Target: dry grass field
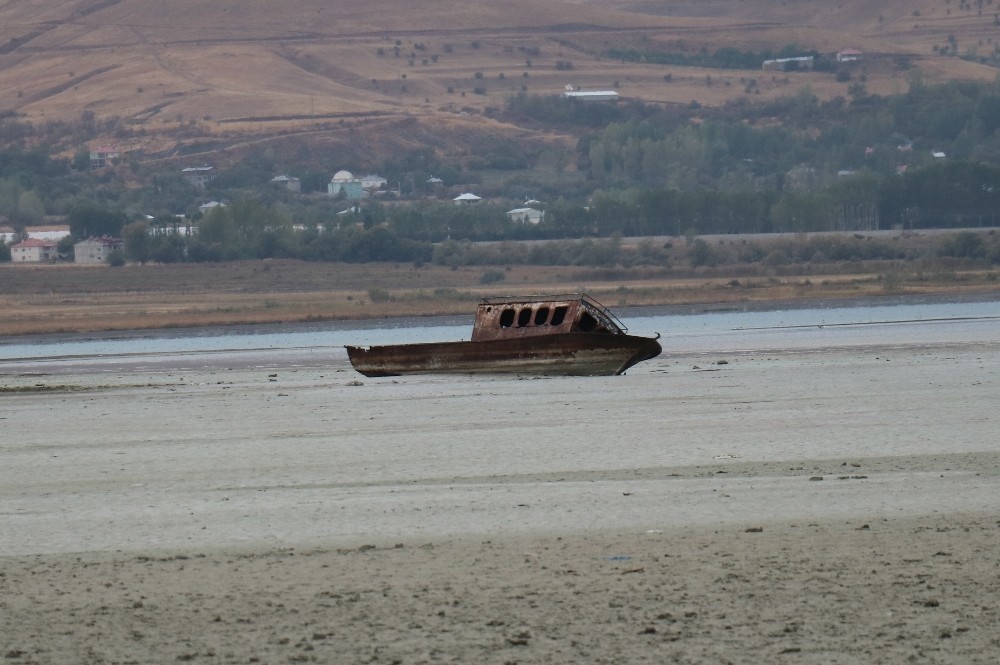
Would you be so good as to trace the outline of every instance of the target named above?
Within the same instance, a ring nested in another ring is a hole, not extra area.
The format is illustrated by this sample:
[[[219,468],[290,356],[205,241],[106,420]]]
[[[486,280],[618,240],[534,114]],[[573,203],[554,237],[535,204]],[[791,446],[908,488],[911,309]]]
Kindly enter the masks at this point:
[[[818,1],[736,0],[640,2],[552,0],[491,3],[480,0],[389,1],[374,7],[344,1],[290,0],[277,12],[272,2],[210,3],[188,0],[118,0],[65,2],[37,1],[0,4],[0,107],[31,121],[74,120],[87,111],[99,118],[117,117],[135,132],[131,138],[107,136],[123,149],[171,159],[182,144],[188,159],[199,157],[198,140],[213,139],[212,152],[243,144],[247,137],[266,138],[301,134],[325,150],[361,145],[372,152],[405,148],[412,144],[409,134],[459,142],[458,150],[474,150],[482,132],[529,132],[490,121],[479,114],[517,92],[557,94],[568,84],[589,88],[617,88],[623,97],[663,103],[714,105],[749,94],[760,100],[806,88],[823,98],[846,94],[847,85],[828,73],[769,74],[617,62],[601,56],[613,47],[693,53],[730,46],[749,51],[776,50],[791,43],[829,53],[852,46],[868,54],[858,67],[871,93],[886,94],[905,91],[914,66],[929,81],[956,79],[994,80],[998,70],[934,52],[952,36],[961,52],[991,52],[1000,34],[992,4],[952,3],[945,0]],[[741,79],[757,78],[755,92],[747,93]],[[563,137],[539,134],[536,140],[559,142]]]
[[[648,268],[606,271],[567,266],[510,266],[502,283],[482,284],[483,269],[401,264],[348,264],[269,260],[213,264],[135,265],[117,268],[66,265],[46,266],[0,265],[0,336],[245,324],[470,314],[481,296],[504,294],[587,292],[609,306],[660,305],[690,305],[707,308],[739,307],[761,302],[895,297],[908,294],[954,295],[1000,293],[995,272],[973,270],[927,273],[918,266],[896,266],[887,278],[884,265],[862,265],[848,271],[817,267],[814,274],[779,276],[769,269],[747,267],[738,272],[724,268],[671,272]]]

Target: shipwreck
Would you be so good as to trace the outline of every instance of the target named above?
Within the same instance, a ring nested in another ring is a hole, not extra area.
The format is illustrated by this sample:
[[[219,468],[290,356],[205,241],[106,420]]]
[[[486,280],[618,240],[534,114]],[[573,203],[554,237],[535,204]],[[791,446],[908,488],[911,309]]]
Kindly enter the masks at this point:
[[[478,306],[470,340],[375,346],[346,346],[347,353],[354,368],[363,375],[373,377],[436,373],[598,376],[621,374],[637,363],[656,357],[662,350],[658,338],[630,335],[624,325],[605,307],[586,294],[483,298]]]

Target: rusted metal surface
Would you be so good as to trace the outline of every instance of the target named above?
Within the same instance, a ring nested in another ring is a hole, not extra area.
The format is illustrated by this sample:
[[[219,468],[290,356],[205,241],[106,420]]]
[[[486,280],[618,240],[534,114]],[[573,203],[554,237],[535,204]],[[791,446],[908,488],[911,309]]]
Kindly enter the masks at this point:
[[[348,355],[355,369],[368,377],[431,373],[499,373],[590,376],[620,374],[635,364],[659,355],[661,347],[657,339],[628,335],[615,316],[587,296],[484,299],[479,307],[471,341],[365,347],[347,346]]]
[[[478,308],[472,335],[472,341],[480,341],[522,338],[574,332],[602,332],[612,334],[625,334],[625,329],[606,308],[588,297],[576,295],[572,296],[541,296],[514,298],[485,298]]]

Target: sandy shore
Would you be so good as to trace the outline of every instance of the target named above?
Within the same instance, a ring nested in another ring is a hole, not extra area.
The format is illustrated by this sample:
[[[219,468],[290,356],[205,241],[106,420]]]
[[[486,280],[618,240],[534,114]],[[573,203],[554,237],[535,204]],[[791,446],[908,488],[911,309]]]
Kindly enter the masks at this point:
[[[1000,342],[983,340],[853,349],[800,349],[795,352],[667,355],[613,378],[520,380],[437,377],[367,380],[352,372],[344,357],[241,367],[157,367],[141,374],[97,365],[64,375],[0,367],[0,659],[13,663],[483,662],[488,663],[994,663],[1000,653],[996,596],[1000,590],[1000,456],[997,407],[1000,402]]]

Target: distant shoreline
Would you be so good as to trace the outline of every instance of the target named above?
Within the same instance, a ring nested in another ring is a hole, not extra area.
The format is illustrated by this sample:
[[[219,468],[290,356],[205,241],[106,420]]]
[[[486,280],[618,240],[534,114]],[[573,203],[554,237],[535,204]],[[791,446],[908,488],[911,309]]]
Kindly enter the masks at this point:
[[[488,296],[585,292],[617,313],[655,306],[668,313],[813,307],[842,302],[889,302],[903,298],[934,298],[953,301],[965,298],[1000,299],[1000,276],[992,265],[913,261],[868,261],[775,267],[759,264],[721,265],[679,270],[661,266],[603,269],[573,265],[512,265],[484,272],[484,267],[399,263],[326,263],[291,260],[260,260],[215,264],[155,264],[114,268],[64,269],[0,268],[0,339],[53,334],[108,334],[117,330],[133,336],[137,330],[201,329],[251,325],[281,325],[455,316],[471,317],[480,298]]]
[[[0,346],[100,339],[157,338],[168,336],[202,336],[216,334],[265,334],[285,331],[300,332],[333,326],[361,329],[380,327],[379,323],[392,322],[393,327],[421,326],[430,324],[439,326],[471,324],[473,316],[471,311],[467,314],[437,314],[301,321],[221,324],[202,326],[146,328],[94,331],[35,333],[20,335],[0,335]],[[746,302],[712,303],[658,304],[612,308],[620,318],[658,316],[682,316],[712,313],[844,308],[946,303],[983,302],[1000,301],[1000,290],[993,292],[969,292],[893,295],[769,300]]]

